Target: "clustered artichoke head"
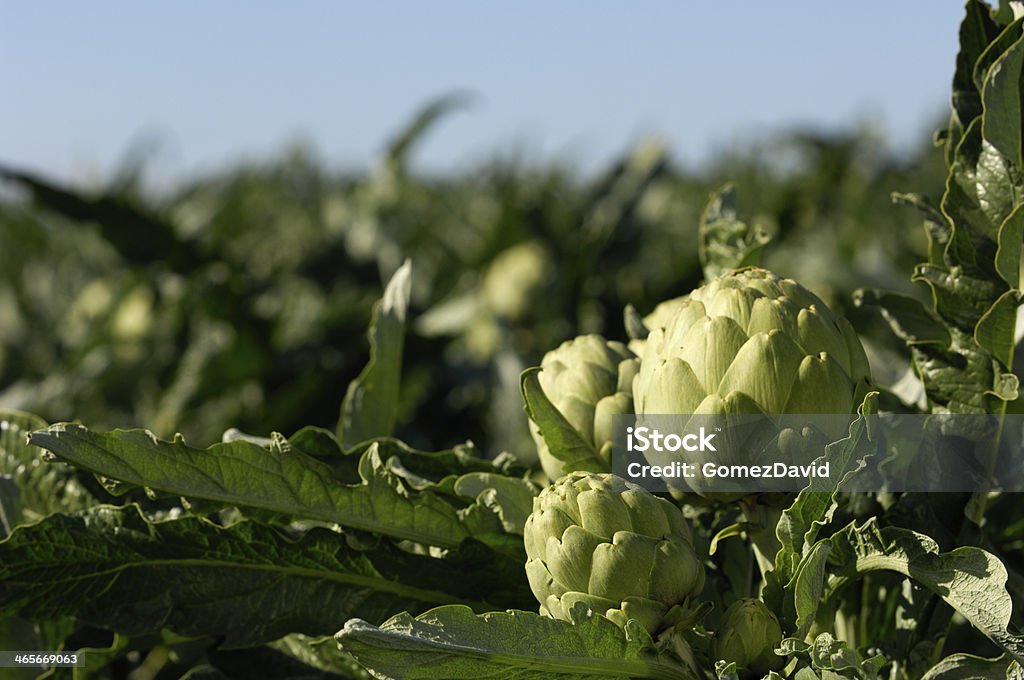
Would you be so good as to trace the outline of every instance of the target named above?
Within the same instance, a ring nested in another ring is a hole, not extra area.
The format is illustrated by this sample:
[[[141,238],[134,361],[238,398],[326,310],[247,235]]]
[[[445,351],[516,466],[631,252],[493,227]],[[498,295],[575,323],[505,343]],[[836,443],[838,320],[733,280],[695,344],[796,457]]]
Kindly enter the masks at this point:
[[[628,619],[636,619],[652,633],[659,629],[669,609],[702,590],[704,579],[703,566],[695,553],[689,528],[679,508],[634,484],[612,475],[574,471],[543,491],[534,501],[533,511],[525,524],[524,537],[528,559],[526,569],[531,588],[540,603],[541,614],[568,621],[571,607],[579,601],[623,627]]]
[[[778,619],[761,601],[753,599],[742,599],[732,604],[725,612],[721,625],[715,635],[713,650],[716,660],[723,660],[736,663],[741,672],[741,677],[762,677],[770,671],[780,668],[785,659],[773,653],[784,637]]]
[[[566,419],[597,452],[610,470],[614,415],[633,414],[632,384],[639,369],[639,359],[622,343],[607,340],[597,335],[586,335],[567,341],[544,356],[538,378],[545,395]],[[538,428],[531,422],[531,429],[545,474],[554,482],[565,474],[563,462],[552,455]]]
[[[751,267],[730,272],[693,291],[662,327],[653,328],[647,340],[640,371],[633,388],[637,414],[695,414],[747,412],[773,414],[849,414],[857,408],[866,389],[869,367],[862,345],[848,320],[834,314],[819,298],[798,283],[764,269]]]

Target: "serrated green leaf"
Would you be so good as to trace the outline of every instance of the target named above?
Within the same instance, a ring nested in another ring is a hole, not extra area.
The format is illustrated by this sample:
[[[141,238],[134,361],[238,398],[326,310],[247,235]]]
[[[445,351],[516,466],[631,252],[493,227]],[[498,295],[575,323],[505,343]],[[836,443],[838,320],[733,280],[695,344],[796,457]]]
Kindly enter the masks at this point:
[[[860,468],[865,457],[875,452],[875,444],[871,441],[868,420],[877,409],[877,392],[867,395],[859,410],[859,416],[851,425],[847,437],[828,446],[822,461],[828,459],[839,481],[834,483],[828,478],[813,478],[781,516],[776,531],[781,547],[776,556],[775,573],[787,582],[796,575],[799,563],[816,542],[817,533],[831,518],[836,507],[835,495],[849,477]]]
[[[881,528],[874,517],[861,524],[852,523],[828,539],[831,551],[830,564],[835,574],[829,581],[829,595],[848,581],[875,570],[890,570],[910,578],[937,594],[987,637],[1017,660],[1024,659],[1024,638],[1007,632],[1014,603],[1006,589],[1007,571],[999,559],[987,551],[971,546],[960,547],[945,553],[940,553],[937,544],[929,537],[919,533],[894,527]]]
[[[244,646],[272,640],[294,631],[319,636],[336,630],[339,622],[356,615],[380,622],[401,609],[421,611],[435,605],[460,600],[480,611],[532,600],[524,579],[506,580],[510,570],[495,553],[477,544],[452,552],[445,559],[409,554],[382,542],[371,551],[356,550],[337,532],[315,527],[296,539],[254,521],[241,521],[225,527],[195,516],[151,523],[136,506],[99,506],[75,516],[53,515],[37,524],[21,527],[0,544],[0,611],[38,620],[50,620],[67,616],[132,635],[167,628],[181,635],[224,635],[229,646]]]
[[[968,654],[954,654],[943,659],[925,673],[921,680],[1006,680],[1012,661],[1003,656],[991,659]]]
[[[458,495],[454,489],[455,481],[463,475],[475,473],[498,474],[515,478],[520,478],[527,474],[528,468],[518,464],[510,457],[492,460],[480,458],[472,444],[459,445],[447,450],[435,452],[426,452],[415,449],[399,440],[387,438],[376,440],[382,460],[394,461],[391,468],[412,488],[423,490],[432,490],[451,495]]]
[[[327,465],[296,450],[282,453],[243,441],[216,444],[205,450],[191,448],[180,438],[172,442],[160,440],[146,430],[118,430],[108,433],[95,433],[79,425],[61,424],[31,434],[31,443],[51,451],[57,457],[96,474],[166,493],[277,512],[290,517],[319,520],[435,546],[455,547],[470,536],[482,538],[494,525],[477,525],[477,515],[463,515],[449,503],[431,492],[410,492],[385,466],[375,441],[359,459],[360,483],[340,484]]]
[[[525,479],[504,476],[492,473],[477,472],[461,476],[455,483],[454,490],[459,495],[475,501],[480,505],[493,509],[501,521],[505,532],[522,535],[526,520],[533,511],[533,500],[539,492],[537,486]]]
[[[851,423],[847,437],[827,446],[821,461],[828,460],[838,479],[838,483],[826,478],[814,478],[797,496],[791,505],[782,512],[775,529],[779,547],[775,555],[774,569],[766,574],[766,583],[762,597],[766,604],[777,613],[787,629],[796,628],[801,620],[806,621],[813,603],[807,598],[816,586],[809,580],[797,587],[797,579],[808,560],[815,560],[821,557],[812,555],[819,531],[831,520],[837,507],[836,496],[850,477],[863,467],[865,458],[875,453],[877,445],[871,439],[869,418],[877,411],[877,391],[867,394],[859,409],[859,417]],[[810,579],[818,567],[807,566],[805,578]],[[795,599],[799,596],[805,599],[799,603]]]
[[[374,308],[368,334],[371,358],[361,373],[349,386],[343,401],[337,429],[338,439],[347,447],[379,437],[389,437],[393,432],[397,415],[406,316],[411,288],[411,264],[407,261],[395,273],[385,288],[384,295]]]
[[[876,289],[860,289],[854,293],[854,302],[859,306],[878,307],[894,333],[908,345],[923,344],[931,344],[944,348],[949,347],[951,341],[948,329],[927,310],[923,304],[914,298],[895,293],[887,292]]]
[[[52,513],[74,511],[96,503],[94,498],[75,477],[73,469],[65,464],[48,464],[42,458],[42,452],[26,443],[29,432],[46,427],[47,423],[34,415],[12,411],[0,411],[0,476],[8,476],[18,490],[18,515],[11,513],[13,505],[9,503],[7,521],[13,526],[21,523],[32,522]]]
[[[860,655],[843,641],[835,639],[832,635],[826,632],[815,637],[808,652],[813,666],[820,670],[827,670],[838,671],[859,669],[862,662]]]
[[[293,658],[312,668],[331,673],[336,673],[345,678],[356,680],[371,680],[371,675],[357,663],[352,656],[340,650],[334,638],[329,636],[311,637],[299,634],[292,634],[270,643],[269,647]]]
[[[364,671],[360,675],[358,665],[352,662],[355,672],[351,674],[339,668],[325,669],[316,664],[321,660],[309,653],[302,654],[302,649],[296,644],[287,644],[290,637],[276,643],[248,648],[228,649],[222,645],[208,649],[206,655],[210,668],[233,680],[248,680],[258,678],[278,680],[349,680],[356,678],[369,680],[371,676]],[[331,639],[332,646],[336,648],[336,644]],[[344,656],[336,652],[337,657]]]
[[[445,678],[449,680],[492,678],[515,680],[540,680],[553,677],[580,680],[609,677],[684,679],[695,677],[687,667],[666,657],[654,655],[652,638],[638,625],[629,624],[625,632],[603,617],[582,610],[574,624],[523,611],[493,612],[478,616],[464,606],[444,606],[414,618],[406,614],[398,615],[378,627],[359,619],[350,620],[336,636],[341,647],[379,678]]]
[[[732,185],[727,185],[712,195],[703,212],[698,231],[698,252],[706,280],[711,280],[730,270],[750,265],[755,265],[759,262],[760,252],[770,240],[769,235],[757,225],[750,226],[739,220],[735,205],[735,192]]]

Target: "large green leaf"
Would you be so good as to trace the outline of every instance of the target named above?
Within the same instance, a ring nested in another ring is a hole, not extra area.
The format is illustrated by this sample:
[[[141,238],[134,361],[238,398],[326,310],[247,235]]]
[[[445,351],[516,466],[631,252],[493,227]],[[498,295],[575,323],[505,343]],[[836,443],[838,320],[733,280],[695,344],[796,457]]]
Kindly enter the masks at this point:
[[[526,521],[533,510],[533,500],[540,490],[526,479],[508,477],[493,473],[478,472],[464,475],[456,480],[454,490],[458,495],[473,499],[482,506],[492,508],[501,520],[505,532],[522,535]]]
[[[1011,677],[1010,673],[1016,663],[1008,660],[1004,657],[989,659],[967,654],[954,654],[944,659],[931,668],[922,678],[922,680],[1006,680]]]
[[[371,358],[361,373],[349,386],[343,401],[337,429],[339,440],[346,445],[353,445],[378,437],[389,437],[394,430],[397,413],[406,317],[411,287],[411,264],[407,261],[395,273],[385,288],[384,295],[374,309],[368,333]]]
[[[991,17],[989,7],[983,2],[971,0],[967,5],[965,18],[960,27],[959,36],[960,49],[958,54],[953,82],[953,94],[952,101],[955,115],[962,121],[969,121],[981,114],[981,99],[979,90],[974,79],[974,70],[980,56],[991,41],[998,35],[999,29]]]
[[[269,647],[320,671],[339,674],[346,678],[370,680],[372,676],[356,662],[352,656],[340,650],[334,638],[330,636],[311,637],[299,634],[292,634],[270,643]]]
[[[810,551],[816,541],[817,533],[831,518],[837,506],[835,497],[849,477],[860,468],[865,457],[875,452],[875,445],[870,439],[869,420],[877,410],[877,393],[867,395],[861,406],[859,417],[851,424],[847,437],[831,444],[826,448],[825,455],[814,463],[829,461],[835,479],[828,477],[816,477],[811,479],[807,487],[800,492],[789,508],[783,511],[776,529],[776,534],[781,546],[775,558],[775,574],[786,582],[796,576],[799,563]]]
[[[35,525],[21,527],[0,544],[0,611],[38,620],[52,620],[67,616],[130,635],[168,628],[181,635],[226,635],[228,646],[243,646],[275,639],[292,631],[321,636],[337,630],[339,623],[355,615],[380,622],[399,610],[421,611],[442,603],[462,602],[480,611],[530,602],[519,562],[501,558],[482,545],[471,541],[442,559],[408,553],[382,542],[365,552],[351,547],[343,534],[316,527],[294,539],[269,526],[245,520],[224,527],[196,516],[151,523],[136,506],[99,506],[75,516],[54,515]]]
[[[983,102],[984,111],[983,116],[984,136],[1003,155],[1015,163],[1017,167],[1024,167],[1024,157],[1022,157],[1022,91],[1021,84],[1024,61],[1024,37],[1015,42],[990,66],[984,83]]]
[[[99,475],[164,493],[277,512],[290,517],[319,520],[435,546],[455,547],[471,536],[485,539],[487,533],[501,533],[500,521],[492,514],[462,512],[432,491],[412,492],[383,463],[378,442],[371,444],[359,461],[360,482],[345,484],[335,478],[329,465],[297,450],[267,447],[243,440],[216,444],[205,450],[191,448],[180,438],[166,442],[143,430],[119,430],[101,434],[73,424],[58,424],[31,434],[31,444],[47,449],[59,458]]]
[[[438,608],[414,618],[403,612],[378,627],[360,619],[350,620],[336,636],[341,647],[379,678],[436,678],[477,680],[481,678],[515,678],[519,680],[541,680],[545,678],[585,679],[615,677],[685,680],[696,676],[685,666],[665,656],[655,655],[650,636],[635,622],[630,622],[625,632],[603,617],[579,609],[574,625],[523,611],[493,612],[478,617],[468,607],[453,605]]]
[[[919,301],[911,297],[875,289],[860,289],[855,292],[854,301],[858,306],[863,305],[877,307],[897,337],[909,346],[921,344],[930,344],[944,349],[949,347],[951,341],[948,329]]]
[[[818,532],[832,519],[838,506],[836,497],[850,477],[863,467],[864,458],[875,453],[877,445],[871,438],[870,420],[877,411],[877,393],[873,392],[866,396],[859,409],[859,417],[850,424],[848,436],[827,446],[824,454],[815,464],[828,460],[836,478],[814,477],[779,518],[774,531],[779,544],[774,560],[774,569],[767,573],[763,599],[779,616],[788,629],[798,629],[804,633],[812,621],[820,599],[824,574],[823,565],[829,551],[816,546]]]
[[[1019,662],[1024,661],[1024,637],[1011,634],[1008,630],[1014,603],[1006,589],[1007,570],[995,555],[976,547],[964,546],[945,553],[940,552],[934,540],[920,533],[894,527],[881,528],[873,517],[862,524],[852,523],[828,539],[831,572],[824,600],[847,583],[870,571],[883,570],[894,571],[923,585],[943,599],[977,629]]]
[[[75,477],[73,469],[66,464],[46,464],[40,450],[27,444],[27,437],[30,432],[46,427],[46,422],[34,415],[13,411],[0,411],[0,477],[8,476],[7,485],[17,487],[16,503],[10,498],[0,498],[0,535],[4,524],[12,526],[22,523],[32,522],[52,513],[73,511],[87,507],[95,502],[94,498]],[[16,506],[17,514],[11,512]]]

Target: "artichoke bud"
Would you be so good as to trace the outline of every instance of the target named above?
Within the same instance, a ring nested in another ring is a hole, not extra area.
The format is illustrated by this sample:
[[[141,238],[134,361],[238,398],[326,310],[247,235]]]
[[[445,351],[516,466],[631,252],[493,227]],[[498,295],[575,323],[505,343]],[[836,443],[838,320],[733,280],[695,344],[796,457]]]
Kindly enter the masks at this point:
[[[497,316],[512,321],[519,321],[526,317],[542,288],[551,279],[552,265],[550,255],[539,242],[527,241],[513,246],[503,251],[496,256],[484,274],[480,289],[481,299],[487,309]]]
[[[582,437],[598,453],[605,468],[610,471],[614,416],[633,414],[632,386],[639,367],[639,359],[622,343],[607,340],[597,335],[585,335],[566,342],[544,356],[538,378],[545,395]],[[552,454],[539,429],[531,421],[531,430],[545,474],[553,481],[565,474],[564,463]]]
[[[569,611],[579,602],[623,627],[629,619],[636,619],[651,633],[660,629],[666,613],[703,588],[704,568],[695,551],[689,527],[678,507],[615,475],[577,471],[567,475],[543,491],[534,501],[533,511],[525,524],[524,539],[527,554],[526,573],[542,615],[569,621]]]
[[[770,671],[779,669],[785,661],[784,657],[778,656],[774,652],[784,638],[778,619],[761,601],[753,599],[742,599],[732,604],[724,613],[721,625],[715,635],[713,650],[716,659],[735,663],[741,670],[741,677],[762,677]]]
[[[707,283],[671,306],[671,314],[663,314],[648,336],[633,390],[636,414],[641,421],[645,415],[712,415],[729,414],[764,415],[770,426],[769,446],[719,447],[716,463],[794,462],[820,456],[823,445],[844,437],[848,423],[844,418],[817,418],[812,425],[824,431],[813,432],[802,426],[786,431],[796,419],[780,417],[809,414],[854,415],[868,390],[869,368],[863,348],[849,321],[833,313],[819,298],[799,284],[761,268],[752,267],[733,271]]]

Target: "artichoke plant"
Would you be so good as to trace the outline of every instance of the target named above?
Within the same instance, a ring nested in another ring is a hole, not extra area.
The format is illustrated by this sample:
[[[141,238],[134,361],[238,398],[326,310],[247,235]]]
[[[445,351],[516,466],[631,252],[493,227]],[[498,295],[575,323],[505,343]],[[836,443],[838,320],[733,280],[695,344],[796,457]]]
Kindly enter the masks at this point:
[[[779,669],[785,660],[779,656],[774,653],[784,637],[778,619],[761,601],[753,599],[742,599],[732,604],[726,611],[714,640],[713,651],[716,659],[736,664],[741,672],[741,677],[762,677],[770,671]]]
[[[541,614],[568,621],[573,604],[580,602],[624,628],[628,619],[637,619],[650,632],[658,631],[671,609],[702,589],[704,581],[704,568],[694,549],[689,527],[678,507],[612,474],[577,472],[565,476],[534,499],[533,511],[525,524],[524,537],[527,556],[526,570],[531,589],[540,603]]]
[[[614,416],[633,413],[632,385],[639,368],[639,359],[622,343],[607,340],[597,335],[585,335],[565,342],[544,356],[538,378],[545,395],[567,420],[596,451],[607,470],[611,470],[611,456]],[[531,423],[531,430],[545,474],[554,482],[565,473],[563,462],[553,455],[536,425]]]
[[[798,283],[761,268],[751,267],[732,271],[695,290],[661,318],[662,324],[651,329],[633,389],[637,417],[656,414],[765,414],[771,416],[798,414],[854,414],[867,390],[869,371],[867,359],[856,333],[847,320],[833,313],[819,298]],[[840,438],[846,429],[845,419],[816,419],[826,431],[817,433],[826,442]],[[807,432],[797,437],[779,438],[791,453]],[[749,457],[757,457],[750,446],[736,448]]]

